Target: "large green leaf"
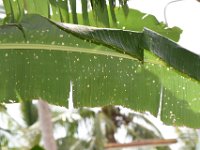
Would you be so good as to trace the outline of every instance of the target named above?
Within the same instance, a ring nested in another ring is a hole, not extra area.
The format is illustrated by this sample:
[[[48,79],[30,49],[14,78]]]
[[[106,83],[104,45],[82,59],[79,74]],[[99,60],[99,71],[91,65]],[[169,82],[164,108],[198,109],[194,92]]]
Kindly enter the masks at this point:
[[[73,94],[74,104],[76,107],[85,106],[101,106],[109,104],[122,105],[133,109],[137,111],[149,111],[154,115],[161,115],[161,119],[168,124],[181,125],[186,125],[192,127],[200,127],[200,116],[199,111],[200,103],[199,99],[200,95],[199,91],[200,89],[199,82],[192,79],[187,76],[176,71],[167,65],[152,53],[157,54],[169,63],[168,58],[175,60],[175,56],[178,63],[180,57],[185,57],[185,48],[183,53],[178,51],[179,57],[170,53],[167,58],[164,50],[171,51],[177,47],[171,46],[174,42],[154,33],[154,32],[147,30],[143,33],[137,32],[107,29],[99,29],[83,27],[86,30],[78,30],[76,34],[74,28],[66,28],[44,18],[36,15],[26,15],[20,24],[15,24],[5,25],[0,27],[0,102],[9,102],[9,100],[16,100],[17,95],[24,99],[30,100],[40,98],[48,101],[53,104],[67,106],[67,102],[70,80],[73,84]],[[144,62],[139,61],[131,56],[136,56],[137,44],[139,52],[141,47],[152,50],[150,51],[144,51]],[[134,50],[127,54],[122,52],[124,47],[124,51],[132,45],[122,43],[127,36],[135,41],[131,41]],[[167,47],[152,44],[152,39],[157,38],[163,42],[159,43]],[[188,74],[193,76],[195,72],[190,71]],[[119,49],[119,43],[125,46]],[[108,36],[110,40],[102,40]],[[183,72],[177,64],[176,68]],[[156,48],[161,48],[160,53],[156,53],[159,49]],[[99,33],[89,34],[90,31]],[[189,64],[193,65],[193,60],[191,60]],[[122,38],[117,38],[119,34]],[[89,36],[94,35],[93,39]]]
[[[1,26],[0,34],[1,44],[1,57],[2,57],[0,65],[1,71],[0,75],[2,76],[0,83],[1,87],[1,100],[16,99],[17,92],[24,99],[31,99],[40,97],[51,101],[53,100],[59,104],[65,105],[68,97],[69,89],[69,81],[72,80],[77,75],[82,72],[78,67],[84,68],[84,64],[74,65],[80,61],[84,61],[86,66],[90,62],[88,56],[96,60],[97,55],[106,55],[100,60],[104,62],[105,56],[111,56],[132,58],[130,56],[118,53],[114,50],[99,46],[78,38],[62,30],[56,25],[42,17],[31,15],[24,18],[19,25],[14,24]],[[11,62],[14,66],[10,65]],[[64,97],[65,101],[62,101]],[[82,54],[83,52],[87,54]]]

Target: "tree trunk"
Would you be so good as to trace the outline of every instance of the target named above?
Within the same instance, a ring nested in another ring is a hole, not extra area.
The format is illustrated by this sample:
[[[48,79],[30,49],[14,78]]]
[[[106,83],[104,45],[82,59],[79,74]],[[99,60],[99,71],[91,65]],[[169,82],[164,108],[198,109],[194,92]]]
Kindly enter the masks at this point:
[[[42,134],[42,138],[44,143],[44,148],[47,150],[57,150],[57,146],[53,135],[53,125],[51,121],[51,114],[50,109],[47,102],[40,100],[38,102],[38,111],[39,117],[40,129]]]

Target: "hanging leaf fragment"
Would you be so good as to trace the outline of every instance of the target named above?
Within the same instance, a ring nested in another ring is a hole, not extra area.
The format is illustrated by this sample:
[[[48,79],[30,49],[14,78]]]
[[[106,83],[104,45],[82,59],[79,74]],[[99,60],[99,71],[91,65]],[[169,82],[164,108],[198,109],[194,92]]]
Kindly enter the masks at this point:
[[[85,25],[89,25],[89,21],[88,10],[88,0],[81,0],[82,7],[82,11],[83,23]]]
[[[127,2],[129,1],[127,0],[119,0],[119,2],[123,10],[125,16],[127,17],[129,12],[129,8]]]
[[[68,0],[58,0],[57,5],[58,6],[61,18],[61,22],[70,22],[70,14],[69,9]]]
[[[116,27],[117,25],[117,21],[115,11],[116,4],[116,0],[109,0],[109,4],[111,16],[112,18],[113,26]]]
[[[91,0],[92,12],[93,10],[94,17],[96,21],[96,23],[98,26],[109,27],[110,27],[108,12],[106,2],[105,0],[100,1],[98,0]]]
[[[70,1],[70,5],[72,16],[72,20],[74,24],[78,24],[78,21],[76,9],[76,0],[68,0]]]

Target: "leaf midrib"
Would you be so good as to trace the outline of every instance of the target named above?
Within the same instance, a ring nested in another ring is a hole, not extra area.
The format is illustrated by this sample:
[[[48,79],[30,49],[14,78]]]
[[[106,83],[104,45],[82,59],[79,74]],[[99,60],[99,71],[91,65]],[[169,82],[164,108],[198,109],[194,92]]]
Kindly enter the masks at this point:
[[[42,50],[57,51],[61,51],[72,52],[81,53],[92,54],[99,55],[110,56],[127,59],[136,61],[140,61],[138,59],[131,56],[127,54],[123,54],[116,51],[107,51],[91,49],[75,47],[73,46],[61,46],[57,45],[39,44],[28,44],[14,43],[9,43],[7,44],[0,44],[0,50],[23,50]],[[150,63],[155,64],[164,65],[164,63],[160,61],[155,61],[150,59],[146,59],[145,58],[144,63]]]
[[[11,43],[7,44],[0,44],[0,49],[9,50],[14,50],[12,49],[18,50],[22,50],[20,49],[27,50],[34,50],[32,49],[37,50],[35,49],[42,50],[61,51],[76,52],[92,54],[101,55],[111,56],[116,57],[129,59],[133,60],[137,60],[137,59],[127,54],[123,54],[118,52],[105,51],[101,50],[93,50],[85,48],[80,48],[72,46],[62,46],[56,45],[38,44],[14,44]]]

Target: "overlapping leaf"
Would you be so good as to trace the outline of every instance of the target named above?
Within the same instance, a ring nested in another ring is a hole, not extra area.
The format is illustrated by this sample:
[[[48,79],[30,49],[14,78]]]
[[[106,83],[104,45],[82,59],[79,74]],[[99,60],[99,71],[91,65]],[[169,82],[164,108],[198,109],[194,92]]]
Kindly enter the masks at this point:
[[[76,25],[65,24],[57,23],[59,25],[63,27],[63,30],[66,30],[71,33],[74,34],[79,37],[87,40],[92,41],[99,44],[103,44],[109,47],[110,47],[114,48],[118,50],[122,53],[126,53],[131,55],[139,59],[139,60],[143,60],[143,51],[142,47],[141,42],[143,35],[141,32],[137,32],[125,31],[119,29],[99,28]]]

